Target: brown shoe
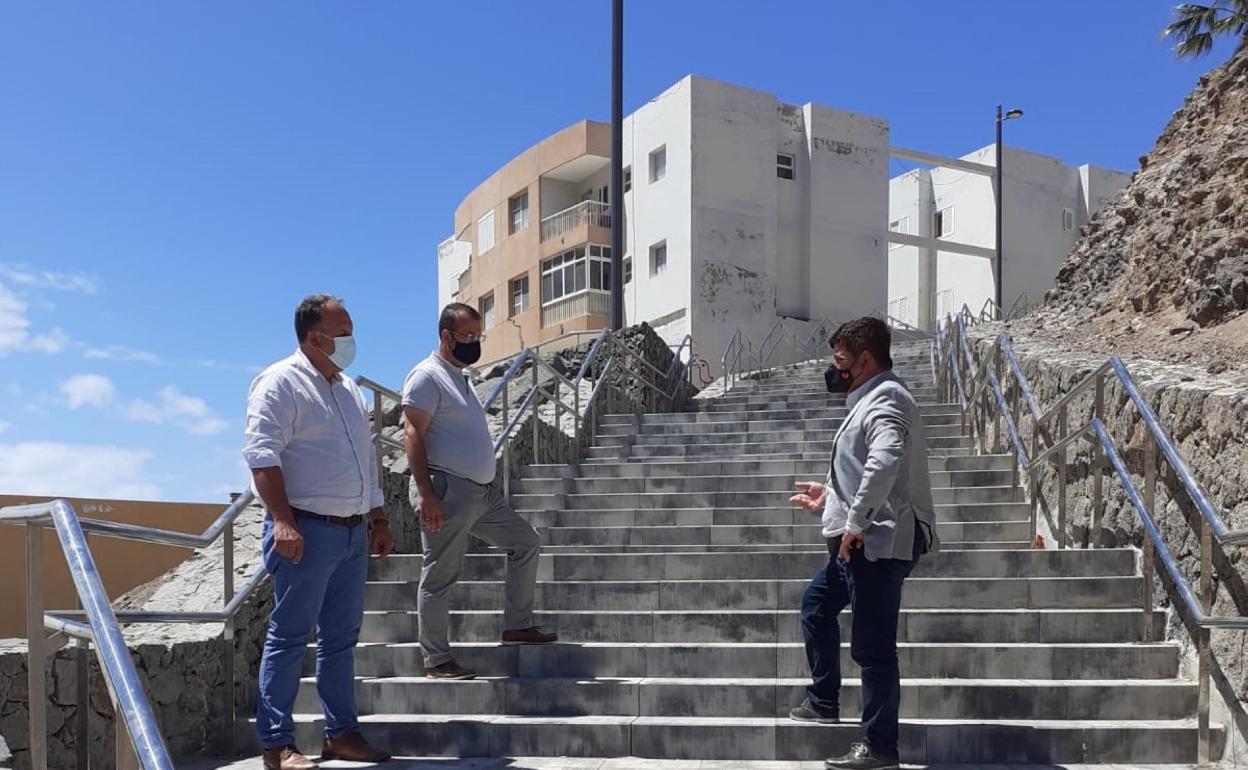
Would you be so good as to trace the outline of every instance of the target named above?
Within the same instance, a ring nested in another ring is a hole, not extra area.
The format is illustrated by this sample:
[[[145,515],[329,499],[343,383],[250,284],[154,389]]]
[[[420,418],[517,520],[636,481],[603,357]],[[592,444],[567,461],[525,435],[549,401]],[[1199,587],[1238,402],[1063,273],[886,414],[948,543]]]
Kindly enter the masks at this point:
[[[541,626],[535,626],[527,629],[512,630],[504,631],[501,642],[505,645],[532,645],[549,644],[558,641],[557,634],[544,632]]]
[[[368,763],[382,763],[390,760],[391,755],[369,745],[359,732],[351,732],[343,735],[336,739],[325,738],[321,758],[323,760],[341,760]]]
[[[317,766],[314,762],[303,755],[293,746],[287,746],[262,750],[262,757],[264,770],[316,770]]]
[[[426,668],[425,673],[427,678],[446,680],[470,680],[476,678],[476,673],[460,666],[456,661],[452,660],[439,666]]]

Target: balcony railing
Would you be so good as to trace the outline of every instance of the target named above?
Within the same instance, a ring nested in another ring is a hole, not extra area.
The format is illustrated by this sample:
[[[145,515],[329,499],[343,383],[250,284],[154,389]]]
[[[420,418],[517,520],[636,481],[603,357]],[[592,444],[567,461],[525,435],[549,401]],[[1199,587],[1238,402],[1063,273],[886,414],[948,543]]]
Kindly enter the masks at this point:
[[[597,227],[610,228],[611,224],[609,204],[591,200],[585,201],[541,219],[541,241],[547,241],[586,224]]]

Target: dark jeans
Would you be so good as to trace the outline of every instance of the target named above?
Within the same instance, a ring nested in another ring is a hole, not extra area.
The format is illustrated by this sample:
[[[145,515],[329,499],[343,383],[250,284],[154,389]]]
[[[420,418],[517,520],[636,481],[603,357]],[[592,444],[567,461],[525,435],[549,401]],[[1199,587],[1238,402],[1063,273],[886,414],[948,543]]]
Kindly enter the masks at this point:
[[[804,641],[813,681],[807,692],[813,708],[827,716],[838,715],[841,680],[839,613],[848,606],[852,607],[851,656],[862,672],[862,724],[865,741],[876,754],[898,758],[900,689],[900,677],[896,642],[903,583],[916,564],[922,540],[916,540],[915,561],[887,559],[869,562],[861,550],[854,551],[847,565],[832,555],[827,565],[814,576],[802,595],[801,618]],[[839,548],[840,537],[828,543],[831,551]]]

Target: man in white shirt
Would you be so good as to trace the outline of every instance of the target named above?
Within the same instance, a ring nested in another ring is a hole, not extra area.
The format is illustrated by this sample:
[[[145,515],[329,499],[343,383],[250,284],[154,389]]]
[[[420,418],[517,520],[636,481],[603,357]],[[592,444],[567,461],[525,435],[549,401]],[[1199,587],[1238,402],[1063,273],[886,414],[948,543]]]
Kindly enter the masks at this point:
[[[352,321],[340,299],[326,295],[307,297],[295,311],[295,328],[299,346],[293,355],[265,369],[252,383],[248,397],[243,455],[252,473],[254,490],[267,509],[262,544],[263,562],[272,579],[275,600],[259,672],[257,722],[265,770],[311,770],[317,766],[296,749],[292,714],[311,632],[317,632],[317,689],[326,720],[322,758],[376,763],[388,760],[389,755],[370,746],[360,734],[354,691],[353,657],[362,621],[368,553],[384,557],[395,547],[384,511],[376,461],[363,394],[356,383],[342,374],[355,357]]]
[[[401,394],[405,418],[405,446],[412,474],[408,497],[421,518],[424,559],[418,595],[419,634],[427,677],[448,680],[474,679],[474,673],[455,662],[448,642],[449,594],[461,573],[470,534],[502,550],[507,557],[502,645],[545,644],[557,641],[557,636],[534,625],[533,610],[541,539],[531,525],[514,512],[495,483],[496,467],[494,448],[484,409],[461,370],[480,360],[483,318],[473,307],[455,302],[443,309],[439,322],[440,348],[410,371]]]

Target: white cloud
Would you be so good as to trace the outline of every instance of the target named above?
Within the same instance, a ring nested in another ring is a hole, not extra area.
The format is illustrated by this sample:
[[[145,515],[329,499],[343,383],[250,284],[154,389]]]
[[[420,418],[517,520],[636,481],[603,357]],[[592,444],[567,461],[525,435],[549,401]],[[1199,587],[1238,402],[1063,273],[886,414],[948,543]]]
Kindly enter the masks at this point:
[[[85,294],[95,294],[98,288],[96,281],[92,278],[83,274],[60,273],[37,269],[26,264],[10,263],[0,263],[0,275],[14,284],[19,285]]]
[[[163,362],[157,354],[120,345],[107,345],[99,347],[85,347],[82,357],[92,360],[109,360],[127,362],[139,362],[162,366]]]
[[[32,335],[26,302],[0,282],[0,356],[13,352],[38,352],[52,354],[61,352],[72,343],[66,332],[58,327],[44,333]]]
[[[27,442],[0,446],[0,487],[6,494],[131,499],[160,499],[160,489],[148,480],[146,466],[151,457],[151,452],[106,445],[69,444],[50,442]]]
[[[103,408],[112,403],[116,395],[116,390],[112,381],[107,377],[96,374],[81,374],[73,376],[61,383],[60,391],[68,400],[68,404],[71,409],[77,409],[84,406]]]
[[[133,421],[160,424],[169,423],[189,433],[197,435],[213,435],[221,432],[228,428],[228,423],[213,412],[206,402],[199,398],[182,393],[175,386],[169,385],[159,391],[155,402],[139,399],[132,402],[126,411],[127,418]]]

